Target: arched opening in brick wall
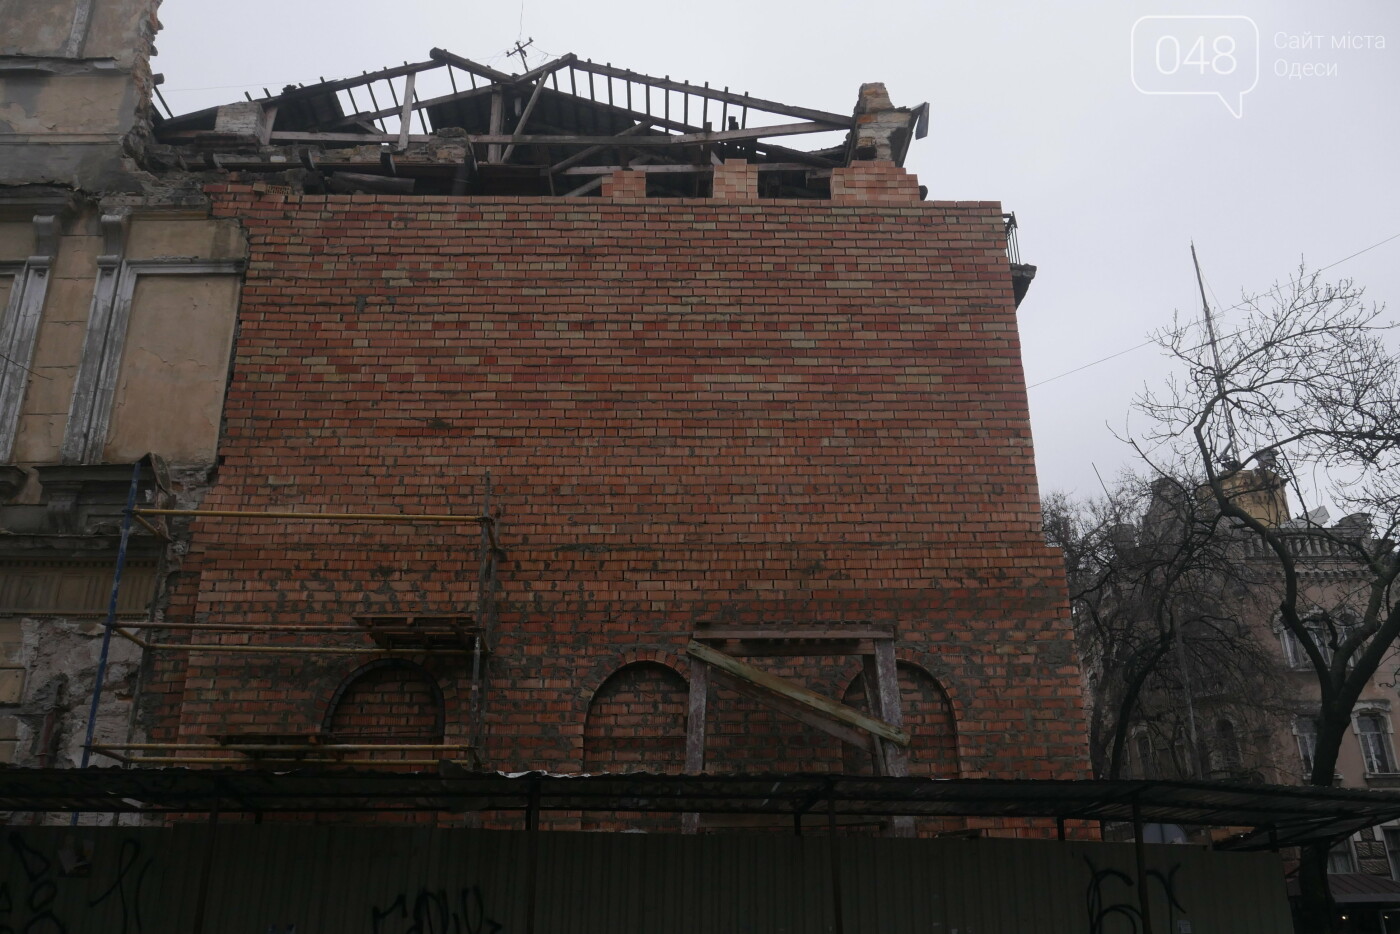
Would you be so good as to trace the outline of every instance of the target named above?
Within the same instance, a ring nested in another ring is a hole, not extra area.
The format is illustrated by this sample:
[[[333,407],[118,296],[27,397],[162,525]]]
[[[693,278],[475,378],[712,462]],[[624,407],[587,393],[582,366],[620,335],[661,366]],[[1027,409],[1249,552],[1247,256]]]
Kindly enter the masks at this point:
[[[952,705],[946,693],[936,679],[917,666],[901,662],[897,666],[903,714],[903,725],[913,738],[908,750],[910,775],[934,778],[954,778],[959,776],[956,723]],[[847,774],[874,774],[873,764],[869,753],[843,742],[844,769]],[[869,710],[863,675],[856,675],[845,694],[843,702],[864,712]]]
[[[433,744],[442,742],[445,728],[445,705],[441,689],[431,674],[420,666],[401,659],[384,659],[369,663],[353,672],[342,682],[332,698],[323,725],[324,732],[340,743],[367,744]],[[415,758],[409,754],[398,758]]]
[[[652,662],[639,662],[627,665],[610,675],[597,690],[588,708],[584,732],[584,770],[588,772],[629,772],[638,771],[677,773],[683,770],[685,757],[685,737],[688,685],[680,675],[667,666]]]

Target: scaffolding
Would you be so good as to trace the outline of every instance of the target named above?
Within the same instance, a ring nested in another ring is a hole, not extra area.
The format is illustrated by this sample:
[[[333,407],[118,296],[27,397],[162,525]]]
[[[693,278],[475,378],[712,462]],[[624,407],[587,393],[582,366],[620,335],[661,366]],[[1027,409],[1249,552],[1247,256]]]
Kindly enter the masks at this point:
[[[87,767],[93,754],[130,766],[237,765],[278,768],[345,764],[425,767],[449,760],[471,768],[483,767],[479,752],[482,684],[494,626],[497,565],[503,553],[497,535],[497,521],[491,510],[491,480],[487,473],[481,513],[449,514],[174,509],[136,506],[136,499],[147,457],[135,463],[122,519],[118,549],[80,767]],[[346,624],[327,624],[170,621],[166,620],[118,621],[117,609],[133,526],[137,524],[167,543],[174,539],[161,525],[167,518],[308,521],[392,524],[475,524],[481,528],[476,613],[354,614]],[[99,743],[94,736],[113,634],[143,650],[215,654],[405,657],[448,655],[469,657],[471,669],[469,743],[344,742],[325,732],[234,734],[210,737],[214,742]],[[295,637],[296,641],[273,644],[162,641],[143,635],[148,631]],[[334,644],[316,637],[346,637],[365,636],[373,645]],[[375,758],[390,753],[397,758]]]

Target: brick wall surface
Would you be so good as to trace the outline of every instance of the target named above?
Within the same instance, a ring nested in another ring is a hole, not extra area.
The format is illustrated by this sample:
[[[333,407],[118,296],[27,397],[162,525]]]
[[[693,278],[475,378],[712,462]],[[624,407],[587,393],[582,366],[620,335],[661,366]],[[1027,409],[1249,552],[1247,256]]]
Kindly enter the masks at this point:
[[[948,705],[957,738],[933,736],[914,759],[942,775],[954,759],[963,776],[1082,777],[1087,773],[1080,695],[1058,559],[1042,544],[1025,394],[999,204],[917,202],[917,180],[888,165],[839,170],[831,201],[645,199],[636,173],[618,173],[600,200],[304,195],[239,184],[211,186],[219,215],[242,218],[252,241],[218,479],[205,508],[474,514],[490,473],[502,547],[497,632],[483,699],[484,753],[494,767],[576,770],[584,766],[590,702],[611,674],[642,661],[689,676],[683,647],[697,627],[893,624],[901,663],[922,673]],[[171,606],[200,621],[346,623],[354,612],[474,612],[479,531],[475,526],[202,520]],[[171,680],[163,736],[222,732],[235,714],[250,728],[313,729],[357,658],[198,653]],[[711,700],[710,770],[843,767],[838,742],[720,689]],[[469,661],[442,655],[426,662],[446,694],[448,743],[468,737]],[[856,660],[835,657],[797,665],[755,662],[841,698],[860,671]],[[602,696],[599,717],[632,716],[651,702],[665,731],[679,732],[674,691]],[[259,642],[268,636],[195,634],[194,639]]]

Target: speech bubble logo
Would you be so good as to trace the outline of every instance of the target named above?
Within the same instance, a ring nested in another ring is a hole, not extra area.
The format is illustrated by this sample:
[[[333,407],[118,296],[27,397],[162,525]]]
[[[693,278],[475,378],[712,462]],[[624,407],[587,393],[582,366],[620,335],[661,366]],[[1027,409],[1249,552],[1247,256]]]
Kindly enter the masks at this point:
[[[1234,15],[1228,16],[1152,15],[1141,17],[1133,24],[1130,41],[1130,68],[1133,85],[1140,93],[1152,95],[1208,95],[1218,97],[1235,118],[1242,117],[1243,97],[1257,86],[1259,78],[1260,44],[1258,25],[1248,16]]]

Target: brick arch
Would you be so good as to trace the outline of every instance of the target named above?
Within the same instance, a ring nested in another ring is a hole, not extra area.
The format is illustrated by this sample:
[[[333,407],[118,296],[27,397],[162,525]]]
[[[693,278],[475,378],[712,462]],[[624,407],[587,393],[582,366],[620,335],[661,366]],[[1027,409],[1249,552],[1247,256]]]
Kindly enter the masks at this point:
[[[955,707],[942,684],[921,666],[902,660],[897,663],[904,727],[913,736],[909,750],[909,775],[939,778],[958,778],[960,771]],[[843,744],[843,768],[849,774],[873,774],[873,766],[869,754],[849,744]],[[858,673],[850,684],[844,696],[844,703],[863,711],[868,710],[863,675]]]
[[[583,733],[583,767],[585,772],[618,772],[641,771],[679,773],[684,767],[688,684],[675,669],[655,661],[642,660],[626,664],[612,673],[594,693],[586,712]]]
[[[333,694],[323,719],[323,731],[345,742],[382,743],[437,743],[442,741],[445,730],[446,711],[443,693],[436,679],[424,668],[407,660],[391,658],[372,661],[351,672],[341,683]]]

